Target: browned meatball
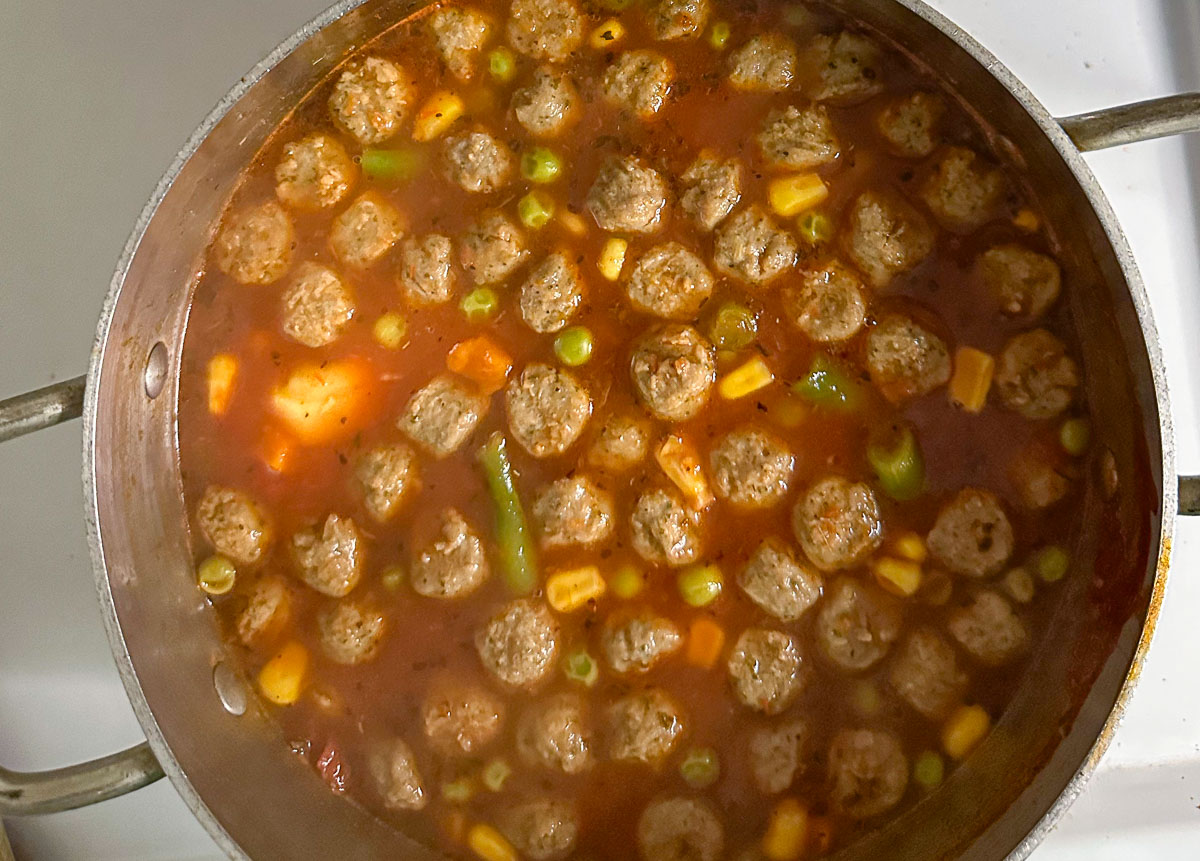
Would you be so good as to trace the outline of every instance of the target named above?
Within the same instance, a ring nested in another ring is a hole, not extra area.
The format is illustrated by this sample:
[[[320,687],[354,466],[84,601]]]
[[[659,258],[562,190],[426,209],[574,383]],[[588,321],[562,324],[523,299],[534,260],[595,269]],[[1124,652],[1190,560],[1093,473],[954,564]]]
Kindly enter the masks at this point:
[[[720,820],[706,802],[694,798],[676,797],[652,801],[644,810],[638,822],[637,835],[639,852],[643,861],[715,861],[723,857],[724,835]]]
[[[366,509],[376,521],[385,522],[395,514],[406,497],[419,486],[419,480],[415,454],[410,447],[402,443],[375,447],[365,452],[359,457],[355,467],[355,477],[361,491]]]
[[[835,161],[840,154],[840,146],[830,118],[825,108],[819,105],[812,105],[802,110],[791,104],[786,109],[773,111],[767,117],[758,136],[758,142],[767,163],[798,170],[809,170]]]
[[[626,283],[626,292],[635,308],[667,319],[680,320],[694,320],[711,294],[714,279],[702,260],[695,254],[677,242],[668,242],[650,249],[637,260]]]
[[[892,101],[878,116],[876,123],[878,130],[895,153],[910,158],[922,158],[929,155],[934,149],[938,140],[937,126],[946,108],[940,96],[919,91]]]
[[[935,559],[955,573],[973,577],[986,577],[999,573],[1010,558],[1014,544],[1013,530],[999,499],[988,491],[975,488],[965,488],[943,506],[927,539],[928,549]]]
[[[925,395],[949,381],[951,374],[951,360],[949,348],[943,340],[910,317],[900,314],[889,314],[880,318],[877,323],[868,333],[866,341],[866,364],[874,384],[886,398],[894,403],[910,398]]]
[[[695,328],[685,325],[669,324],[649,331],[637,344],[631,358],[631,375],[639,398],[656,417],[669,421],[684,421],[695,416],[706,403],[716,377],[714,349]]]
[[[436,686],[429,692],[422,706],[422,721],[425,734],[431,746],[443,754],[460,755],[475,753],[497,738],[503,724],[505,709],[501,699],[480,685],[469,683],[444,683]]]
[[[647,9],[647,13],[651,31],[657,40],[674,40],[698,37],[704,30],[710,14],[709,0],[657,0]]]
[[[700,521],[699,514],[686,505],[675,492],[659,489],[643,493],[638,498],[631,516],[632,543],[635,551],[647,561],[677,567],[693,562],[699,557],[701,546]]]
[[[378,745],[372,750],[368,760],[368,767],[378,792],[386,807],[393,810],[421,810],[428,804],[428,798],[412,751],[407,743],[397,737]]]
[[[882,288],[890,284],[894,277],[915,267],[933,251],[935,243],[934,233],[926,219],[901,197],[893,193],[869,191],[859,196],[850,207],[849,229],[844,235],[845,251],[874,288]]]
[[[508,42],[518,51],[535,59],[559,62],[565,61],[580,44],[583,37],[583,19],[575,5],[568,0],[513,0],[507,25]]]
[[[384,616],[377,608],[347,598],[327,605],[317,614],[316,620],[319,645],[325,656],[336,663],[347,665],[359,664],[372,659],[378,654],[387,627]]]
[[[269,284],[279,279],[288,269],[291,261],[294,231],[290,218],[277,201],[269,200],[255,207],[237,212],[227,216],[214,244],[214,256],[219,269],[243,284]]]
[[[603,163],[587,195],[587,204],[597,223],[604,230],[618,232],[653,233],[660,229],[668,195],[667,183],[659,173],[641,160],[630,156],[612,156]]]
[[[468,80],[473,77],[473,57],[480,52],[491,34],[492,28],[489,18],[473,8],[458,6],[444,6],[437,9],[429,18],[430,27],[435,37],[438,50],[447,69],[460,80]]]
[[[1009,662],[1025,650],[1029,636],[1028,631],[1008,600],[996,592],[985,590],[976,594],[970,604],[950,612],[947,621],[947,628],[952,635],[972,657],[984,664],[996,666]]]
[[[593,762],[594,741],[586,720],[583,699],[575,694],[568,693],[553,696],[529,708],[522,716],[517,728],[516,741],[518,752],[527,764],[571,774],[578,774],[590,768]]]
[[[771,537],[764,540],[753,553],[738,578],[738,584],[750,599],[763,610],[783,622],[794,622],[819,600],[822,592],[822,580],[819,574],[800,562],[791,548],[778,538]]]
[[[563,477],[545,486],[535,495],[531,508],[532,518],[537,525],[543,548],[596,545],[611,536],[613,526],[613,504],[611,496],[584,476]]]
[[[657,688],[648,689],[623,696],[612,703],[608,710],[609,730],[608,738],[609,754],[612,759],[622,761],[638,761],[654,765],[662,761],[673,749],[680,739],[685,728],[681,710],[668,694]]]
[[[826,656],[840,668],[854,672],[865,670],[879,662],[899,635],[902,619],[893,599],[874,588],[845,577],[836,581],[828,591],[816,619],[816,639]]]
[[[447,177],[466,191],[476,193],[490,193],[503,188],[513,175],[515,168],[515,159],[507,147],[486,131],[479,129],[447,137],[443,148]]]
[[[443,375],[435,378],[412,395],[396,425],[415,442],[437,458],[443,458],[457,450],[470,438],[480,420],[487,411],[488,401],[451,376]]]
[[[316,263],[306,262],[299,267],[290,285],[283,295],[282,329],[287,336],[304,345],[315,348],[330,344],[340,336],[349,324],[355,312],[355,304],[349,288],[333,270]]]
[[[907,637],[899,648],[889,671],[889,682],[898,695],[918,712],[930,720],[942,721],[959,702],[968,682],[966,674],[959,669],[955,651],[940,635],[928,628],[919,628]]]
[[[548,67],[539,67],[534,73],[530,84],[515,91],[512,98],[512,107],[517,120],[526,131],[537,137],[552,137],[560,134],[578,119],[579,94],[569,75]]]
[[[333,136],[318,132],[285,145],[282,157],[275,170],[276,194],[281,201],[295,209],[313,211],[335,205],[347,195],[357,178],[357,168],[342,144]]]
[[[783,632],[759,628],[748,628],[739,636],[728,658],[727,666],[732,686],[737,699],[745,705],[768,714],[776,714],[787,708],[801,691],[807,679],[807,672],[796,644],[791,636]]]
[[[256,580],[246,596],[246,605],[237,617],[236,628],[238,639],[245,645],[266,643],[275,638],[283,629],[291,616],[291,591],[282,578],[274,575],[265,575]]]
[[[889,732],[865,729],[851,730],[840,730],[834,737],[829,748],[827,768],[830,782],[830,796],[836,810],[857,819],[867,819],[885,812],[893,807],[902,799],[908,780],[908,764],[899,740]]]
[[[410,237],[404,240],[400,248],[400,264],[397,270],[397,280],[410,302],[416,305],[432,305],[444,303],[450,299],[455,285],[455,280],[452,268],[452,243],[448,236],[437,234],[427,234],[420,237]]]
[[[786,443],[775,435],[756,428],[742,427],[727,433],[710,452],[710,463],[716,495],[741,508],[767,508],[779,504],[787,493],[794,465],[794,458]]]
[[[485,210],[464,235],[460,248],[460,259],[463,267],[477,284],[492,284],[501,281],[513,272],[529,255],[524,236],[508,217],[498,210]]]
[[[569,372],[533,362],[508,384],[505,394],[509,426],[513,436],[522,447],[535,457],[549,457],[562,454],[579,438],[591,414],[592,404],[588,392]]]
[[[486,669],[502,682],[516,687],[532,687],[542,680],[552,668],[558,651],[559,625],[545,605],[528,599],[517,599],[506,604],[481,627],[475,637],[476,648]]]
[[[621,53],[608,65],[603,77],[601,87],[604,96],[607,101],[644,119],[652,118],[665,104],[675,78],[675,68],[671,61],[656,52],[645,50],[634,50]]]
[[[298,532],[292,537],[292,552],[302,580],[314,590],[333,597],[343,597],[353,590],[361,578],[363,565],[363,539],[353,520],[330,513],[319,531],[315,526]]]
[[[196,520],[202,534],[218,553],[223,554],[238,565],[252,565],[262,559],[271,543],[272,531],[266,516],[256,502],[244,492],[210,485],[205,491],[197,507]]]
[[[643,609],[618,611],[607,618],[600,632],[601,649],[609,665],[618,673],[645,672],[661,660],[676,651],[682,646],[683,638],[677,627],[670,620]]]
[[[792,719],[779,724],[757,727],[750,732],[748,738],[748,762],[756,787],[764,794],[778,794],[789,788],[802,768],[802,758],[810,734],[807,723],[799,719]]]
[[[842,477],[831,476],[814,483],[798,501],[793,512],[793,530],[808,559],[821,570],[830,571],[857,565],[879,546],[882,539],[882,523],[877,501],[871,487],[862,483],[853,483]]]
[[[335,85],[329,101],[330,112],[335,123],[365,146],[381,143],[397,133],[408,112],[408,107],[415,97],[415,90],[403,69],[387,60],[376,57],[368,57],[347,67]]]
[[[716,230],[713,257],[716,267],[726,274],[755,286],[766,285],[795,265],[797,245],[791,234],[781,228],[756,205],[751,205],[728,219]]]
[[[680,203],[684,211],[689,215],[705,230],[712,230],[730,213],[741,199],[741,167],[735,159],[722,160],[710,151],[704,151],[698,156],[681,176],[681,188]]]
[[[982,254],[975,265],[985,286],[997,299],[1003,312],[1008,315],[1032,320],[1042,316],[1056,301],[1061,289],[1061,272],[1055,259],[1015,244],[1004,244],[992,248]]]
[[[784,310],[789,320],[809,338],[820,343],[842,342],[854,336],[865,324],[867,305],[863,295],[863,284],[854,272],[837,260],[823,266],[801,272],[800,287],[786,287],[783,292]]]
[[[639,416],[626,413],[616,413],[610,415],[601,426],[593,443],[588,452],[588,461],[602,469],[615,472],[629,469],[644,460],[649,442],[650,429],[649,422]]]
[[[583,301],[583,283],[577,266],[562,252],[556,252],[549,255],[540,263],[532,269],[520,288],[519,305],[522,318],[530,328],[539,333],[556,332],[566,325]]]
[[[460,598],[470,594],[485,582],[491,572],[482,540],[457,509],[449,508],[441,514],[439,530],[435,538],[421,551],[412,564],[411,579],[413,590],[422,596],[445,599]]]
[[[796,48],[792,41],[781,33],[770,32],[754,36],[732,53],[729,58],[729,80],[736,88],[755,91],[784,91],[790,86],[796,75]]]
[[[377,192],[371,191],[360,196],[342,213],[331,224],[329,242],[334,254],[346,265],[362,269],[370,266],[379,261],[401,237],[403,220],[398,210]]]
[[[879,92],[883,88],[882,69],[882,54],[877,44],[867,37],[854,33],[842,32],[834,36],[820,34],[807,45],[802,55],[800,64],[804,78],[805,90],[814,100],[845,104],[859,102]]]
[[[564,799],[544,797],[516,805],[503,813],[498,823],[504,834],[522,855],[534,861],[559,861],[570,856],[575,846],[579,831],[578,816],[572,804]]]
[[[1080,382],[1078,367],[1060,340],[1046,330],[1037,329],[1013,337],[1004,346],[997,361],[995,379],[997,390],[1004,405],[1029,419],[1047,419],[1059,415],[1074,401],[1075,391]]]
[[[1005,192],[1004,175],[971,150],[961,147],[950,147],[941,156],[935,169],[922,186],[922,198],[944,227],[965,232],[976,229],[993,218]]]

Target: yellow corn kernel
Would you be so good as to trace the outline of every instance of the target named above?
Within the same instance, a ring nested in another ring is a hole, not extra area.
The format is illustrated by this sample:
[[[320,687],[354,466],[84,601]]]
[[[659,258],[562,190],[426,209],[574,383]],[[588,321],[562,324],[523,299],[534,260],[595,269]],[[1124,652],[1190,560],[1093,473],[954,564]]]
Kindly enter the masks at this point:
[[[222,415],[227,411],[232,395],[238,368],[238,360],[230,354],[221,353],[212,357],[207,365],[208,406],[210,413],[214,415]]]
[[[283,646],[278,653],[263,666],[258,675],[258,684],[263,695],[270,701],[279,705],[290,705],[298,699],[306,676],[309,662],[309,654],[304,645],[296,641],[290,641]]]
[[[564,208],[558,214],[558,220],[568,232],[577,237],[585,236],[588,230],[587,223],[583,217]]]
[[[1029,232],[1036,232],[1040,227],[1040,220],[1036,213],[1030,209],[1026,208],[1019,211],[1012,220],[1013,224],[1020,229]]]
[[[986,402],[992,381],[995,361],[992,356],[972,347],[961,347],[956,351],[954,373],[949,384],[949,392],[952,400],[968,412],[977,413],[981,411]]]
[[[953,712],[944,725],[942,732],[942,746],[947,755],[956,760],[960,760],[967,756],[987,734],[990,728],[990,719],[987,713],[980,705],[961,706]]]
[[[548,577],[545,586],[546,599],[552,608],[561,613],[569,613],[581,608],[589,602],[602,596],[606,590],[606,583],[595,565],[556,572]]]
[[[621,22],[615,19],[609,19],[591,32],[589,39],[589,43],[594,49],[603,50],[613,46],[624,38],[626,31]]]
[[[470,828],[467,834],[467,845],[482,861],[520,861],[519,855],[509,842],[494,828],[485,824],[476,824]]]
[[[629,242],[624,239],[618,238],[608,238],[603,247],[598,262],[598,268],[603,277],[611,281],[617,280],[623,267]]]
[[[774,380],[774,376],[770,368],[761,357],[756,356],[737,368],[725,375],[718,383],[718,391],[723,398],[731,400],[742,398],[771,384]]]
[[[442,90],[434,93],[422,106],[417,113],[414,120],[413,139],[420,142],[428,141],[441,135],[463,114],[465,107],[461,98],[453,92]]]
[[[907,597],[915,594],[920,587],[922,578],[922,572],[919,563],[906,559],[898,559],[890,557],[878,557],[872,563],[871,568],[876,579],[884,589],[898,595]]]
[[[768,199],[771,209],[781,216],[789,217],[819,205],[828,197],[828,188],[820,177],[814,173],[805,173],[781,177],[771,180],[768,186]]]
[[[771,861],[793,861],[803,854],[807,842],[808,832],[808,810],[797,799],[787,798],[777,803],[770,815],[767,828],[762,841],[762,853]]]
[[[919,564],[924,563],[927,557],[927,549],[924,541],[921,536],[913,532],[902,532],[894,537],[890,543],[897,555],[903,558]]]
[[[664,472],[685,496],[693,509],[699,511],[705,509],[715,501],[703,472],[700,457],[694,446],[678,434],[670,434],[655,451],[655,458]]]

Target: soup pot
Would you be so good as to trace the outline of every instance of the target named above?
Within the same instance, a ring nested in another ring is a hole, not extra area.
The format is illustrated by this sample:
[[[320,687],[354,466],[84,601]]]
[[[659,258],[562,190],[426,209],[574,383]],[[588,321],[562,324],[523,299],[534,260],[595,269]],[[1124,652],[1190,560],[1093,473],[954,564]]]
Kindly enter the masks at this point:
[[[139,787],[166,775],[220,847],[233,858],[435,858],[434,854],[353,804],[335,795],[293,753],[230,659],[206,601],[195,585],[177,452],[178,373],[191,292],[221,211],[246,164],[285,115],[349,53],[425,5],[418,0],[343,0],[287,39],[235,86],[194,133],[158,185],[127,242],[102,310],[87,376],[0,402],[0,441],[82,415],[86,525],[99,600],[115,661],[147,741],[129,750],[65,769],[27,775],[0,768],[0,816],[43,813],[89,804]],[[1072,554],[1084,571],[1064,582],[1058,609],[1021,688],[989,737],[937,792],[835,856],[840,859],[995,859],[1027,856],[1081,790],[1112,736],[1145,656],[1165,586],[1176,512],[1200,514],[1200,477],[1177,479],[1165,376],[1148,300],[1126,238],[1080,152],[1200,129],[1200,94],[1188,94],[1057,121],[1004,66],[960,28],[918,0],[840,0],[839,6],[930,69],[992,130],[996,152],[1034,179],[1051,225],[1071,225],[1071,232],[1057,237],[1080,342],[1097,440],[1089,468],[1097,471],[1075,520]]]

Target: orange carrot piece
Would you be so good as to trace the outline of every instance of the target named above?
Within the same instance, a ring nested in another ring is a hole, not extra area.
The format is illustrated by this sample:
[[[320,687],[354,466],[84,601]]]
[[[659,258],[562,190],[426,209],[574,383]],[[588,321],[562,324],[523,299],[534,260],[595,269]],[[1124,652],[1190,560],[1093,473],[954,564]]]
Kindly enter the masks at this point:
[[[277,428],[268,426],[264,433],[264,439],[261,451],[262,460],[270,469],[278,473],[285,472],[294,452],[294,442],[290,437]]]
[[[501,346],[488,336],[482,335],[459,342],[452,348],[447,358],[447,367],[451,371],[474,381],[486,395],[502,389],[513,366],[512,358]]]
[[[725,641],[725,631],[716,621],[706,617],[700,617],[693,622],[690,627],[685,658],[689,663],[708,669],[713,667],[719,658]]]

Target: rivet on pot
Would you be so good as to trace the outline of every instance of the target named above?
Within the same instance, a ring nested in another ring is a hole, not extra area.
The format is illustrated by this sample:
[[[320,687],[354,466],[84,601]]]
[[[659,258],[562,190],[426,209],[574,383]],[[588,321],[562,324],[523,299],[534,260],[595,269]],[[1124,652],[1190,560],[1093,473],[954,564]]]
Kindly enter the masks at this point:
[[[219,662],[213,669],[213,683],[218,696],[225,710],[232,715],[239,716],[245,713],[247,706],[247,693],[244,683],[238,674],[224,662]]]
[[[154,344],[148,355],[144,372],[144,385],[147,396],[153,399],[160,394],[166,383],[168,368],[168,359],[166,345],[160,341]]]

